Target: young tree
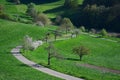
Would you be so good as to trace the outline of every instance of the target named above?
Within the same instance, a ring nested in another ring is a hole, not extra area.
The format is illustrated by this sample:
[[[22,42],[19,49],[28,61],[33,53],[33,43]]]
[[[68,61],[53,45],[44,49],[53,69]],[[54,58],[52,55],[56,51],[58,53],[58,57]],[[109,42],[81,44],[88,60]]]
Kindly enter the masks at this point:
[[[49,37],[50,39],[50,33],[48,33],[50,32],[46,33],[45,38],[47,44]]]
[[[80,30],[79,29],[75,29],[74,32],[76,34],[76,38],[80,33]]]
[[[59,57],[59,59],[62,58],[59,54],[58,52],[52,43],[49,43],[48,47],[46,49],[48,52],[48,65],[52,64],[51,63],[51,61],[50,60],[55,57],[56,58],[58,59]]]
[[[77,46],[79,47],[74,47],[73,50],[74,53],[80,57],[80,61],[81,61],[83,56],[89,54],[89,49],[87,47],[83,46]]]
[[[60,28],[64,30],[65,30],[65,31],[67,35],[68,31],[72,30],[74,27],[70,19],[69,18],[65,18],[62,20],[61,27]]]
[[[55,41],[56,41],[57,37],[57,36],[61,36],[61,32],[57,31],[59,30],[55,30],[51,33],[53,33]]]

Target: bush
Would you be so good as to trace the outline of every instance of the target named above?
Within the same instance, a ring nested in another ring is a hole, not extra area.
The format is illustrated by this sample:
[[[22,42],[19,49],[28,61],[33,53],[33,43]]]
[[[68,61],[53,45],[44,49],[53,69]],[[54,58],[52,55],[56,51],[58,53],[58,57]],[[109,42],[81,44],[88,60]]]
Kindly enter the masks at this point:
[[[107,29],[102,29],[100,33],[101,36],[104,37],[108,36],[108,34],[106,30]]]
[[[90,33],[96,34],[96,31],[93,27],[90,31]]]
[[[3,19],[8,19],[6,20],[10,19],[9,15],[5,13],[4,12],[4,6],[2,5],[0,5],[0,18]]]
[[[60,25],[62,20],[62,17],[60,16],[56,16],[55,23],[55,24]]]
[[[80,29],[82,32],[85,32],[86,30],[84,26],[81,26]]]
[[[0,13],[0,17],[1,19],[5,19],[9,20],[10,19],[9,15],[4,13]]]
[[[35,23],[36,22],[39,22],[43,24],[44,25],[49,25],[51,22],[49,18],[43,13],[39,13],[36,17],[37,18],[34,18]]]
[[[23,40],[23,49],[26,50],[32,50],[35,49],[31,46],[33,45],[32,42],[32,38],[31,38],[27,35],[26,35]]]

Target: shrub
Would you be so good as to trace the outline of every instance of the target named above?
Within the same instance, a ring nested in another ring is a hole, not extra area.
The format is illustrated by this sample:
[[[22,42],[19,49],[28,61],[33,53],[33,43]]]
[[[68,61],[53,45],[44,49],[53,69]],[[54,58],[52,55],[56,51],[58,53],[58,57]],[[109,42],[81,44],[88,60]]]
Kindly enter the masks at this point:
[[[90,33],[96,34],[96,31],[93,27],[90,31]]]
[[[60,16],[56,16],[55,23],[55,24],[60,25],[62,21],[62,17]]]
[[[23,49],[26,50],[33,50],[32,44],[33,46],[32,42],[32,38],[31,38],[27,35],[26,35],[23,40]]]
[[[4,12],[4,6],[0,4],[0,17],[1,19],[5,19],[9,20],[10,19],[9,15]]]
[[[84,26],[81,26],[80,29],[82,32],[85,32],[86,30]]]
[[[49,25],[51,22],[49,18],[43,13],[41,13],[37,14],[37,15],[34,19],[35,22],[40,22],[45,25]]]
[[[107,29],[102,29],[100,33],[101,36],[104,37],[108,36],[108,34],[106,30]]]

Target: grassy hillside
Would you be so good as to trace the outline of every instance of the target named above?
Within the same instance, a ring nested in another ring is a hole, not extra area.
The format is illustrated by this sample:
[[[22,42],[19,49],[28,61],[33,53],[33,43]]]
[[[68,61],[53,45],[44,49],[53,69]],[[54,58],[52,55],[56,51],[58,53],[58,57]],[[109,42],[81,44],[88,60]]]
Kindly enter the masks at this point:
[[[119,70],[120,66],[119,64],[120,58],[119,50],[120,46],[119,46],[120,44],[118,43],[108,41],[97,38],[93,38],[89,36],[85,35],[80,35],[80,37],[73,39],[62,41],[55,42],[55,45],[58,50],[58,52],[66,58],[71,58],[71,60],[63,60],[53,59],[51,60],[51,64],[50,68],[63,72],[69,74],[79,77],[84,77],[88,79],[99,80],[116,80],[120,78],[120,75],[109,73],[105,73],[99,70],[87,68],[85,67],[81,67],[80,64],[88,63],[91,64],[98,66],[102,66],[107,68]],[[38,49],[32,52],[24,53],[25,56],[30,59],[36,62],[44,65],[47,66],[47,50],[46,52],[44,48],[45,48],[46,44],[45,44]],[[79,56],[74,55],[72,52],[72,48],[79,45],[84,45],[90,48],[91,51],[89,55],[83,57],[83,61],[81,63],[79,60]]]
[[[104,67],[113,69],[120,70],[120,64],[119,66],[120,58],[119,50],[120,48],[120,43],[116,43],[104,40],[97,38],[93,38],[89,36],[85,35],[80,35],[80,36],[74,39],[67,40],[63,41],[58,41],[54,43],[56,48],[58,49],[58,52],[66,58],[70,58],[74,60],[64,60],[52,59],[50,68],[61,72],[79,77],[81,77],[90,80],[118,80],[120,79],[120,75],[118,74],[109,73],[102,71],[79,66],[85,63]],[[26,65],[23,64],[14,58],[10,52],[10,50],[18,45],[22,45],[22,40],[25,35],[29,35],[31,37],[35,40],[43,38],[48,29],[55,28],[52,26],[48,26],[50,27],[43,28],[39,26],[35,26],[34,24],[25,24],[17,22],[13,22],[5,20],[0,19],[0,68],[0,80],[59,80],[59,79],[40,72],[31,68]],[[46,4],[44,0],[43,3],[36,4],[35,7],[37,11],[46,13],[49,18],[55,18],[57,14],[58,15],[62,14],[63,12],[67,10],[62,7],[64,0],[53,0],[53,2],[48,2],[51,0],[47,0]],[[12,18],[16,18],[16,15],[20,16],[21,20],[28,20],[28,15],[27,17],[25,13],[27,8],[27,5],[23,3],[19,5],[16,5],[6,1],[8,0],[0,0],[0,4],[4,6],[4,12],[11,16]],[[27,53],[23,53],[27,58],[45,66],[47,66],[47,53],[44,48],[45,46],[46,48],[47,44],[45,44],[32,52],[30,51]],[[78,46],[79,45],[84,45],[91,49],[90,55],[85,56],[83,57],[83,61],[78,61],[79,57],[73,54],[72,53],[72,49],[74,46]],[[83,0],[79,0],[79,4],[82,4]],[[23,2],[26,0],[22,0]],[[112,38],[115,39],[117,38]]]
[[[41,28],[37,26],[23,24],[21,23],[12,22],[3,20],[0,19],[0,80],[41,80],[39,79],[46,80],[58,80],[58,78],[53,77],[46,74],[42,73],[27,66],[23,64],[13,57],[13,56],[10,52],[12,48],[16,47],[17,45],[21,45],[22,40],[25,35],[29,35],[30,36],[34,38],[32,39],[38,39],[42,38],[42,37],[47,30],[47,28]]]

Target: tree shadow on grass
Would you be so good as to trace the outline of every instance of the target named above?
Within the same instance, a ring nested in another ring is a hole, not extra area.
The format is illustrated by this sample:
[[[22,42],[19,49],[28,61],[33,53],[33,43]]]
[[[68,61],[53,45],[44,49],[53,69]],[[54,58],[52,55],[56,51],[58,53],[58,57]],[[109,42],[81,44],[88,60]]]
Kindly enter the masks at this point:
[[[51,3],[59,1],[60,0],[21,0],[21,3],[25,4],[32,3],[30,2],[37,4],[44,4]]]
[[[29,66],[25,64],[21,64],[18,66],[25,67],[29,67]]]
[[[54,13],[62,11],[66,11],[65,10],[64,6],[60,6],[49,10],[44,11],[44,13]]]
[[[70,58],[64,58],[65,60],[76,61],[80,61],[80,59]]]

